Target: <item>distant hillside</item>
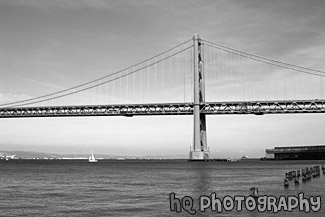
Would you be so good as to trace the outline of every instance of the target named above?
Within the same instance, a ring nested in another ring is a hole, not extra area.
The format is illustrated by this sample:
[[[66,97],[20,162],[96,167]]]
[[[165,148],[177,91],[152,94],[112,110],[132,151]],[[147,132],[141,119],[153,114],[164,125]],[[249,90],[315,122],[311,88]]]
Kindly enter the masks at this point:
[[[20,151],[0,151],[0,158],[1,156],[12,155],[16,155],[15,158],[29,159],[40,158],[48,158],[48,159],[52,158],[56,159],[63,158],[89,158],[89,154],[60,154],[48,153],[40,152]],[[151,156],[133,156],[113,155],[99,154],[95,154],[95,158],[112,159],[124,158],[129,159],[173,159],[171,158],[178,159],[184,159],[187,157],[181,156],[161,156],[157,155]]]
[[[58,158],[61,156],[57,154],[44,153],[40,152],[35,152],[17,151],[0,151],[0,156],[1,154],[10,155],[16,155],[15,158],[47,158]]]

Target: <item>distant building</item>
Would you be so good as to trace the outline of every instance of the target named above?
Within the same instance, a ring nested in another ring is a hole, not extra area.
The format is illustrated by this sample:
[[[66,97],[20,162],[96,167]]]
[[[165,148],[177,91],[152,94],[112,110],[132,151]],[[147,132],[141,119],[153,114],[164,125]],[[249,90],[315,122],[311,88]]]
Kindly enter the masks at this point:
[[[266,149],[265,154],[265,159],[270,160],[325,160],[325,145],[319,145],[317,146],[303,146],[283,147],[276,147],[273,149]]]
[[[275,149],[266,149],[265,152],[265,158],[268,159],[274,159],[274,155]]]

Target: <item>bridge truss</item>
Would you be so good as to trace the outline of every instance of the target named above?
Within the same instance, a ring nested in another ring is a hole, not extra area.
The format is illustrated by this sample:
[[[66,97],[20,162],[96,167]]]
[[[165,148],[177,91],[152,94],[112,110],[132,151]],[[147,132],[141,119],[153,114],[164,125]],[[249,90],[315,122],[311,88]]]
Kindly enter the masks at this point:
[[[16,118],[39,117],[67,117],[90,116],[124,116],[126,117],[150,115],[193,115],[194,107],[194,103],[165,103],[161,104],[134,104],[112,105],[95,105],[73,106],[36,107],[0,108],[0,118]],[[245,102],[208,102],[200,105],[200,112],[207,115],[225,115],[252,114],[256,115],[273,114],[290,114],[313,113],[325,113],[325,100],[301,100],[299,101],[259,101],[253,102],[249,101]]]

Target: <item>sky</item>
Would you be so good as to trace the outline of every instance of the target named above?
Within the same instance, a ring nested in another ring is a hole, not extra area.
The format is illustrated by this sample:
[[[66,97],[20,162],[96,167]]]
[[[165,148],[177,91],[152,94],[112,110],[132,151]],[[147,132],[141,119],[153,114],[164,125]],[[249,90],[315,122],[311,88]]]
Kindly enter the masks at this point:
[[[195,33],[208,40],[286,62],[314,68],[325,71],[325,13],[325,2],[321,0],[283,0],[279,1],[255,0],[223,0],[204,1],[186,0],[147,0],[121,1],[87,0],[0,0],[0,103],[35,97],[61,90],[98,78],[127,67],[157,54],[192,38]],[[193,116],[171,116],[145,117],[130,118],[116,117],[33,118],[0,119],[0,150],[15,151],[40,151],[45,152],[83,154],[92,152],[114,155],[168,155],[187,156],[193,139]],[[291,146],[324,144],[325,114],[309,114],[307,115],[279,115],[247,116],[241,115],[207,116],[208,144],[212,157],[225,157],[240,158],[243,154],[252,157],[263,157],[266,149],[278,146]]]

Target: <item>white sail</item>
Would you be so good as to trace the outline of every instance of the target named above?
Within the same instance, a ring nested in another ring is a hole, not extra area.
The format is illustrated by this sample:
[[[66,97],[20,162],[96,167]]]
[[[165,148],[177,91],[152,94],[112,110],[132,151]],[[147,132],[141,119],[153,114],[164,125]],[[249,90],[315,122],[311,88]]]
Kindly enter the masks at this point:
[[[89,162],[97,162],[97,161],[94,156],[93,154],[93,150],[92,149],[92,153],[90,157],[89,158]]]

